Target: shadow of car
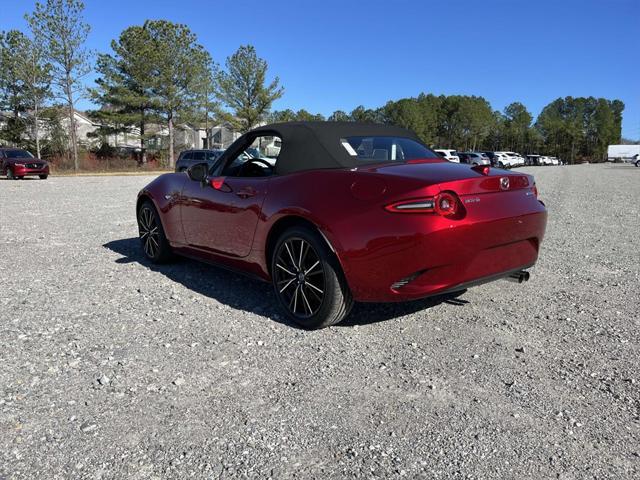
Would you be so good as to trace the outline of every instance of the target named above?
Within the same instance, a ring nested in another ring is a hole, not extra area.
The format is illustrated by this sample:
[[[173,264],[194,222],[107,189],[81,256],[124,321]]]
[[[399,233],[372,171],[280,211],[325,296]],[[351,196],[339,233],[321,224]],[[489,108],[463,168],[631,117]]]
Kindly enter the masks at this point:
[[[119,264],[138,263],[155,272],[159,273],[193,291],[233,308],[264,316],[274,321],[296,328],[302,328],[280,313],[275,301],[271,284],[227,270],[221,267],[183,258],[179,262],[168,264],[154,264],[145,257],[139,237],[133,237],[108,242],[102,246],[122,256],[114,261]],[[462,306],[469,302],[459,298],[465,291],[409,302],[395,303],[364,303],[356,304],[347,318],[336,326],[345,327],[377,323],[411,314],[444,303],[458,306]],[[250,289],[251,295],[246,294]]]

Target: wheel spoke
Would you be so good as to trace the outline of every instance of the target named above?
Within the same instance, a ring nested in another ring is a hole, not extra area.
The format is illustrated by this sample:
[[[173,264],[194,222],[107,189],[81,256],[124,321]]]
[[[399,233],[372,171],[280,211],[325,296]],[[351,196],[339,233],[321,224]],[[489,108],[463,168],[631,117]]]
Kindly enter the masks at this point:
[[[309,282],[306,282],[305,285],[312,288],[312,289],[316,291],[320,294],[322,295],[323,294],[323,290],[322,290],[316,286]]]
[[[298,266],[301,271],[303,268],[304,263],[303,262],[306,256],[306,251],[308,247],[307,243],[303,240],[301,240],[300,251]]]
[[[308,307],[309,314],[312,314],[313,313],[313,309],[312,309],[306,296],[304,292],[304,288],[301,288],[300,290],[302,297],[304,301],[305,310],[305,312]]]
[[[150,209],[146,208],[142,210],[142,217],[144,226],[147,231],[150,230],[151,226],[151,213]]]
[[[299,287],[298,285],[295,290],[293,296],[292,294],[292,299],[290,305],[290,309],[291,307],[291,303],[293,303],[293,310],[292,308],[293,313],[296,313],[297,309],[297,299]]]
[[[152,237],[147,237],[145,244],[145,251],[149,256],[153,257],[154,255],[154,248],[153,244],[150,238]]]
[[[284,290],[285,290],[295,281],[295,277],[291,279],[286,283],[286,284],[280,291],[280,293],[284,292]]]
[[[308,269],[304,272],[305,275],[309,275],[311,271],[313,271],[317,265],[318,266],[320,263],[320,261],[318,260]]]
[[[313,289],[309,289],[308,292],[314,296],[312,297],[315,297],[319,304],[321,304],[323,299],[323,297],[317,293]],[[309,283],[307,283],[306,286],[309,286]]]
[[[297,276],[296,275],[287,269],[283,266],[278,263],[276,263],[276,266],[284,271],[288,274],[293,277]]]
[[[299,267],[296,263],[293,256],[288,244],[288,242],[284,244],[292,264],[296,269],[299,269]]]
[[[149,213],[149,211],[146,207],[142,212],[142,218],[145,229],[149,230],[149,217],[148,219]]]

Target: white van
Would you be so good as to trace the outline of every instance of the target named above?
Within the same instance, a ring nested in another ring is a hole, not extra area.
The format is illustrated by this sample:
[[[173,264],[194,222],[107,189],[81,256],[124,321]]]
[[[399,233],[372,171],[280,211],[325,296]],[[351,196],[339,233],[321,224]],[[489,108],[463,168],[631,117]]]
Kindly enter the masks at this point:
[[[607,155],[607,161],[619,161],[625,162],[636,163],[638,158],[637,155],[640,155],[640,145],[609,145]]]

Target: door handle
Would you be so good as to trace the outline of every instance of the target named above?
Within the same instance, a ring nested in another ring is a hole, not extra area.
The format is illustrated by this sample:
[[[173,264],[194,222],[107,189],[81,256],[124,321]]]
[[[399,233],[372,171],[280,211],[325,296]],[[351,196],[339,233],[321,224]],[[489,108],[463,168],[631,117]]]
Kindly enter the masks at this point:
[[[257,192],[256,190],[251,187],[247,187],[235,193],[237,196],[243,199],[249,198],[255,196]]]

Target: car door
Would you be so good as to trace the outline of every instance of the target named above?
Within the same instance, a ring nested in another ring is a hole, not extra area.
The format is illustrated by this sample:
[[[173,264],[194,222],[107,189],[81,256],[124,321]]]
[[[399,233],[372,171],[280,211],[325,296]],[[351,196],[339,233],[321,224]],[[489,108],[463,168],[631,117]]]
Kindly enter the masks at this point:
[[[202,184],[201,182],[190,180],[186,182],[183,190],[181,204],[181,218],[186,241],[188,245],[209,251],[239,257],[243,257],[249,254],[263,201],[268,191],[269,178],[259,178],[228,177],[220,179],[223,183],[221,187],[215,188],[209,183]]]
[[[186,181],[181,198],[181,218],[187,244],[200,249],[237,257],[246,257],[250,252],[254,235],[261,212],[263,202],[267,194],[270,181],[269,175],[259,176],[243,174],[241,167],[248,161],[256,160],[244,153],[243,149],[235,156],[231,154],[221,167],[220,174],[204,183],[192,180]]]

